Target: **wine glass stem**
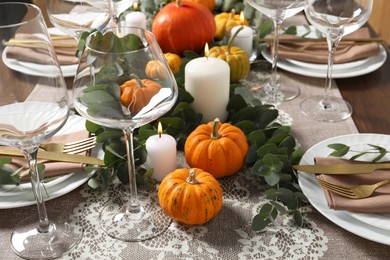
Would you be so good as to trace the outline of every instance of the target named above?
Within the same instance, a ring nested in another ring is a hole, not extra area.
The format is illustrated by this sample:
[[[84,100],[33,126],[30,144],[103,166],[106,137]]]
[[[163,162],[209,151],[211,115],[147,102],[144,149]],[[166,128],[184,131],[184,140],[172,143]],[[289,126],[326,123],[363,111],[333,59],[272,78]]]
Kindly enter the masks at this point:
[[[272,63],[271,80],[271,85],[273,89],[272,91],[275,92],[279,90],[277,79],[277,65],[279,46],[279,38],[282,21],[281,19],[277,19],[277,18],[273,20],[274,26],[274,31],[273,50],[273,59]]]
[[[36,199],[39,219],[39,224],[38,231],[43,233],[49,231],[50,223],[47,214],[42,191],[42,186],[37,165],[37,159],[38,147],[30,149],[23,150],[25,158],[27,159],[30,170],[30,179],[32,187],[33,192]]]
[[[125,129],[124,131],[123,129],[125,139],[126,149],[127,154],[128,172],[129,179],[130,193],[130,204],[128,210],[133,213],[137,213],[141,211],[141,206],[138,200],[137,190],[136,179],[136,173],[134,157],[133,140],[133,130],[131,129]]]
[[[336,50],[337,47],[341,39],[342,35],[342,34],[339,33],[334,35],[330,33],[328,37],[327,36],[328,52],[328,61],[326,78],[325,83],[325,90],[323,100],[323,105],[326,110],[327,103],[326,100],[327,100],[330,94],[332,83],[332,77],[333,69],[334,57]]]

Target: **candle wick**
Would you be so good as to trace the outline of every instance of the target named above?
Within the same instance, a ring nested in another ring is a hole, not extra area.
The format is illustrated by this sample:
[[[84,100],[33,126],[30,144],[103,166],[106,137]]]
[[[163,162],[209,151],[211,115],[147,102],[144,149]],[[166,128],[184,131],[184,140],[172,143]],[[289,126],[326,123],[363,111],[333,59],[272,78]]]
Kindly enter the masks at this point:
[[[158,133],[159,137],[160,139],[161,137],[161,132]]]

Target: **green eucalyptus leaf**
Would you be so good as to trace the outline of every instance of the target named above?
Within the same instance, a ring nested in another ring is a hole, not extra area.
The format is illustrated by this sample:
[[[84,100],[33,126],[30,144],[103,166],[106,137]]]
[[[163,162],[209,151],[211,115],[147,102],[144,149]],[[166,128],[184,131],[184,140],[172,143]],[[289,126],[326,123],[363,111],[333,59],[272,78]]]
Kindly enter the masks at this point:
[[[96,137],[96,141],[99,143],[109,142],[120,141],[123,136],[123,135],[122,131],[118,130],[114,131],[106,131],[100,134]]]
[[[335,150],[335,151],[330,154],[330,156],[339,157],[341,157],[345,155],[349,152],[350,147],[343,144],[339,144],[339,143],[337,144],[332,144],[328,145],[328,147]]]
[[[296,35],[297,33],[297,28],[294,24],[293,26],[289,26],[288,28],[284,30],[284,34],[292,35]]]
[[[263,128],[267,127],[270,123],[277,119],[279,113],[277,109],[269,109],[265,111],[264,111],[260,118],[257,120],[257,124],[259,128]]]
[[[93,177],[89,179],[88,182],[88,186],[92,188],[93,189],[97,189],[101,187],[102,187],[102,185],[99,180]]]
[[[286,208],[284,206],[279,203],[275,201],[270,201],[270,205],[271,203],[275,209],[281,214],[284,215],[289,213],[288,209],[287,211]]]
[[[256,161],[257,157],[257,146],[254,144],[253,144],[249,146],[246,156],[245,161],[246,164],[252,164]]]
[[[239,128],[246,134],[250,133],[256,130],[257,128],[253,121],[247,120],[242,120],[244,121],[240,121],[233,125]]]
[[[269,220],[269,215],[260,213],[256,215],[255,215],[254,219],[253,217],[251,228],[252,226],[252,230],[257,231],[263,231],[271,222],[270,218]]]
[[[99,125],[92,122],[88,120],[87,120],[85,124],[86,128],[86,129],[88,132],[96,134],[96,133],[102,129],[103,128]]]
[[[248,138],[249,143],[252,144],[256,145],[258,147],[264,145],[266,142],[266,137],[265,133],[261,130],[254,130],[249,134],[247,138]]]
[[[236,95],[231,96],[228,103],[227,108],[227,110],[233,112],[233,113],[240,110],[245,109],[243,108],[247,107],[247,104],[243,97],[240,95],[236,94]]]
[[[276,188],[270,187],[272,188],[268,188],[265,192],[266,196],[266,198],[274,201],[277,200],[279,194]]]
[[[274,154],[278,153],[279,149],[277,145],[273,143],[268,143],[264,145],[258,148],[260,149],[257,150],[257,154],[259,158],[263,158],[268,154]]]
[[[293,214],[293,217],[296,225],[300,227],[303,227],[304,222],[303,219],[301,212],[299,210],[295,210]]]
[[[5,158],[0,158],[0,166],[7,164],[12,162],[12,160],[13,159],[9,158],[3,157]]]

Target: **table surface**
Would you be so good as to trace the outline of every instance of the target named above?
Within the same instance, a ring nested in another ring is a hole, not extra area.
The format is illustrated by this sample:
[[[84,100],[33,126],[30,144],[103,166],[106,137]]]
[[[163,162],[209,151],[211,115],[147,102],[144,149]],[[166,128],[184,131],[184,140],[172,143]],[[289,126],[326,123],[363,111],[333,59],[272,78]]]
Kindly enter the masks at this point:
[[[375,133],[390,134],[390,114],[388,110],[390,95],[390,59],[387,59],[384,65],[377,70],[369,74],[357,77],[344,79],[337,79],[336,83],[341,94],[346,100],[350,102],[354,110],[352,119],[360,133]],[[316,230],[315,239],[319,239],[318,244],[314,243],[301,254],[294,252],[306,259],[342,259],[389,259],[390,253],[389,246],[378,243],[356,236],[336,225],[313,209],[307,215],[311,229]],[[93,210],[90,205],[88,209],[83,209],[82,205],[87,202],[94,206],[100,199],[90,195],[85,189],[80,188],[66,195],[48,202],[47,207],[51,209],[63,209],[75,213],[84,210]],[[10,234],[13,226],[17,224],[16,219],[36,213],[35,206],[12,209],[6,209],[0,210],[0,232],[6,237],[5,233]],[[185,236],[191,233],[199,236],[198,247],[205,249],[207,245],[200,245],[206,241],[201,238],[207,236],[201,232],[206,232],[200,227],[196,230],[180,230],[183,241],[189,239],[188,246],[194,246],[193,238]],[[130,259],[135,250],[139,251],[140,247],[121,244],[123,251],[120,255],[122,259]],[[0,241],[0,246],[6,259],[17,259],[10,249],[9,241]],[[278,251],[291,250],[290,245],[278,245],[277,241],[262,241],[261,243],[273,245]],[[278,237],[284,242],[294,237],[294,233],[300,231],[287,228],[285,233],[280,233],[283,237]],[[224,259],[248,259],[244,257],[250,254],[251,246],[249,244],[247,254]],[[301,76],[297,81],[318,82],[323,81]],[[267,248],[257,248],[260,256],[270,255]],[[148,254],[146,250],[143,254],[150,259],[158,259],[158,255]],[[82,258],[82,250],[88,251],[88,247],[78,251],[76,255],[71,256]],[[257,240],[262,238],[260,233],[257,239],[255,235],[250,242],[259,244]],[[107,251],[115,249],[121,242],[113,242],[112,248],[107,248]],[[225,241],[215,236],[210,237],[217,243]],[[179,255],[171,255],[171,259],[185,259]],[[215,221],[213,225],[221,225],[226,228],[230,228],[225,224]],[[238,240],[234,239],[234,243],[229,241],[229,246],[234,248]],[[209,258],[216,254],[211,250],[204,255],[210,254]],[[149,244],[143,244],[143,249],[153,247]],[[234,204],[233,200],[227,200],[227,205]],[[232,252],[229,253],[230,247],[224,254],[232,256]],[[240,233],[242,239],[249,233]],[[228,234],[230,229],[224,235],[228,237],[235,234]],[[295,236],[304,239],[305,234]],[[296,245],[300,241],[293,241],[291,245]],[[99,227],[86,226],[90,229],[99,228]],[[107,259],[103,256],[97,259]],[[332,123],[335,128],[339,126]],[[94,247],[95,243],[88,246]],[[286,258],[286,252],[282,255]],[[315,246],[321,245],[320,249]],[[266,232],[273,232],[272,229]],[[14,220],[12,216],[17,216]],[[389,57],[390,51],[387,50]],[[263,255],[261,252],[268,253]]]

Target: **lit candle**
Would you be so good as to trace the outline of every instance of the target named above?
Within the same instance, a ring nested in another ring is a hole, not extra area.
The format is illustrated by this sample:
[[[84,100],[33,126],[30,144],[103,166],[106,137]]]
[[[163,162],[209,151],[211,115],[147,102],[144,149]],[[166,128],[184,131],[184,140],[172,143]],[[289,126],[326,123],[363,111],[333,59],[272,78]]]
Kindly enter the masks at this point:
[[[147,157],[146,161],[150,168],[153,168],[154,170],[153,178],[160,182],[167,174],[171,172],[177,168],[177,156],[176,143],[175,139],[171,136],[163,133],[160,121],[158,125],[158,130],[157,134],[149,137],[146,142]]]
[[[227,119],[227,112],[226,108],[229,100],[230,68],[227,62],[221,59],[212,57],[202,57],[191,60],[185,67],[185,90],[190,93],[195,101],[191,103],[191,107],[198,113],[203,114],[202,122],[205,123],[212,121],[216,118],[220,118],[222,122]],[[205,53],[208,53],[208,46],[206,45]]]
[[[253,29],[248,26],[243,25],[245,20],[243,12],[241,12],[240,17],[241,23],[242,25],[237,26],[233,27],[231,31],[231,35],[233,35],[242,27],[244,28],[243,29],[239,31],[232,43],[233,46],[236,46],[242,49],[247,53],[248,57],[249,58],[250,58],[252,54],[253,44]]]
[[[139,11],[137,11],[136,10],[138,10],[138,5],[139,4],[135,3],[133,8],[135,11],[127,13],[125,17],[125,24],[128,26],[133,27],[137,27],[141,28],[146,29],[146,23],[147,19],[145,14]]]

